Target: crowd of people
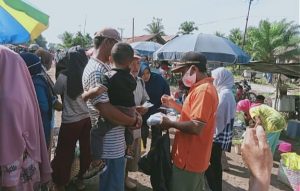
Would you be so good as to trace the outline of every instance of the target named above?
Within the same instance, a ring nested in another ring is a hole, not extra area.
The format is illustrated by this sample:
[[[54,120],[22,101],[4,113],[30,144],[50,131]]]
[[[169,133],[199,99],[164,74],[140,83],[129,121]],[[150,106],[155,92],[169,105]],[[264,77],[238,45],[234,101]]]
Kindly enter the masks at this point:
[[[222,190],[222,152],[231,150],[233,131],[233,126],[236,110],[244,112],[246,121],[252,121],[247,129],[242,147],[242,156],[251,173],[249,184],[249,191],[268,190],[272,165],[272,153],[285,123],[280,114],[262,103],[252,103],[248,100],[243,100],[236,104],[232,89],[234,82],[233,74],[223,67],[214,69],[209,76],[206,65],[207,61],[205,56],[196,52],[186,52],[179,63],[171,71],[181,74],[180,89],[180,99],[175,99],[171,94],[169,85],[162,76],[151,71],[149,64],[126,43],[121,42],[120,34],[114,29],[106,28],[95,33],[94,40],[94,52],[88,56],[83,48],[73,47],[63,54],[55,58],[57,82],[53,83],[46,71],[51,68],[53,55],[36,46],[32,46],[29,52],[17,53],[1,45],[0,48],[0,191],[34,190],[45,189],[51,185],[54,190],[63,191],[69,183],[75,148],[78,141],[80,150],[80,169],[73,183],[79,191],[85,189],[84,180],[99,174],[99,191],[122,191],[125,187],[132,190],[138,186],[128,179],[128,171],[139,171],[138,162],[141,156],[141,147],[146,148],[151,129],[151,148],[154,148],[165,130],[172,128],[176,129],[175,137],[171,153],[173,167],[168,187],[169,191],[192,191],[205,190],[205,178],[211,190],[216,191]],[[177,121],[171,120],[165,115],[157,125],[149,127],[146,120],[151,116],[161,111],[161,106],[174,109],[180,116]],[[50,153],[52,145],[51,133],[54,123],[55,110],[63,112],[60,128],[56,150],[52,162]],[[151,108],[144,105],[150,102]],[[272,140],[268,146],[267,139]],[[61,103],[57,100],[61,96]]]

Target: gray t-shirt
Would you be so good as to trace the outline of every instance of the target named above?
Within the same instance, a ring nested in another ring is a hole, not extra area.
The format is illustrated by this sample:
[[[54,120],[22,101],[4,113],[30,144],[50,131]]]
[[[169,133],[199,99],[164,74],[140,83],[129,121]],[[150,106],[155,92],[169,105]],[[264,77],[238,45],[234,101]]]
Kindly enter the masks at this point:
[[[56,94],[63,95],[64,98],[63,103],[62,119],[62,123],[71,123],[79,121],[90,117],[89,114],[86,104],[80,96],[77,97],[76,100],[71,99],[67,94],[67,76],[61,73],[58,77],[53,89]]]
[[[125,131],[125,127],[121,126],[118,126],[113,128],[105,134],[103,141],[103,150],[102,159],[114,159],[122,157],[125,155],[125,135],[124,137]],[[89,88],[95,87],[101,84],[101,76],[105,73],[111,70],[111,67],[108,65],[95,58],[91,58],[88,63],[83,73],[82,80],[84,90],[88,91]],[[109,98],[106,92],[98,96],[93,99],[88,100],[87,104],[89,111],[93,128],[97,128],[97,122],[99,117],[99,113],[95,106],[98,103],[105,103],[109,102]]]

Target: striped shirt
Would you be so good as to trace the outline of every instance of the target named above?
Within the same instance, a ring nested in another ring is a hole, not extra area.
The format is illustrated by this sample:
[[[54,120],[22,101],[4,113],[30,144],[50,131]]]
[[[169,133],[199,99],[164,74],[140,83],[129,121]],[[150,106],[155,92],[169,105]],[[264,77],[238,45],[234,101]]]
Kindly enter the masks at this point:
[[[113,128],[105,134],[103,141],[103,152],[101,158],[106,159],[111,159],[123,157],[125,154],[125,138],[124,134],[125,132],[125,128],[121,126],[118,126]],[[106,64],[95,58],[91,58],[88,63],[84,70],[82,78],[83,88],[86,92],[89,88],[98,86],[103,83],[101,81],[101,76],[105,73],[111,70],[111,67],[107,64]],[[98,103],[105,103],[109,102],[109,98],[107,93],[104,93],[92,99],[88,100],[87,104],[89,111],[93,128],[97,128],[97,122],[99,117],[99,113],[95,106]]]

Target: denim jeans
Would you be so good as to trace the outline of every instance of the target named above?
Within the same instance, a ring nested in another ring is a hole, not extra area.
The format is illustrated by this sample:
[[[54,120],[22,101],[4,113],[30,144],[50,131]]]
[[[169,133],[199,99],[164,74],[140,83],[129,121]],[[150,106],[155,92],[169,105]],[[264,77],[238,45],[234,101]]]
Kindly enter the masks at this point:
[[[99,191],[124,191],[124,187],[125,169],[125,158],[123,157],[115,159],[105,159],[106,165],[107,165],[107,169],[104,173],[100,175],[99,182]]]

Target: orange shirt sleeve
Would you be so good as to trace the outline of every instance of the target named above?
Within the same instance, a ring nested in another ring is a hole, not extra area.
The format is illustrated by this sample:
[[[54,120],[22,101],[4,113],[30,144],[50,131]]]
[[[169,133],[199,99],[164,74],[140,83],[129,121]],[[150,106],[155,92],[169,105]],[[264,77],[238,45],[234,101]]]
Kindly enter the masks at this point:
[[[193,120],[201,121],[207,123],[213,114],[213,107],[214,103],[212,103],[212,96],[207,90],[207,88],[199,88],[199,90],[195,92],[194,93],[190,98],[191,118]]]

